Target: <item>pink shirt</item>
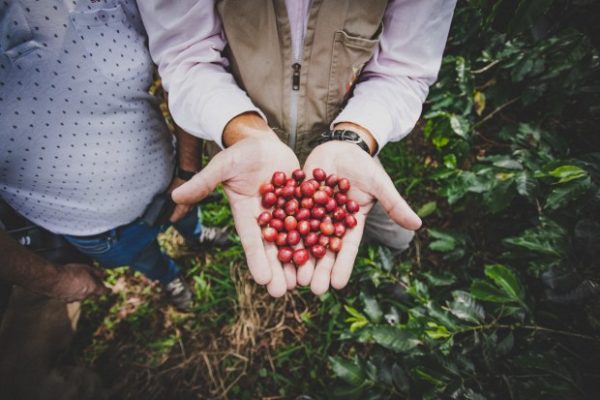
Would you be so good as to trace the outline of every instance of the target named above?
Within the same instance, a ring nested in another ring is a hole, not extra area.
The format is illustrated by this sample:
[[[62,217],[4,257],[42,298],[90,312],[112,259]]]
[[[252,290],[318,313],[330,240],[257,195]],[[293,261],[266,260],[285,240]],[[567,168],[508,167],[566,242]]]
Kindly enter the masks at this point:
[[[230,73],[226,71],[227,61],[222,54],[226,42],[213,0],[142,0],[137,3],[149,37],[150,52],[159,69],[165,87],[169,94],[169,105],[174,119],[182,128],[199,137],[214,141],[222,146],[221,138],[224,127],[235,116],[248,111],[256,111],[263,115],[243,90],[238,87]],[[390,0],[384,16],[381,39],[371,59],[362,71],[360,82],[356,85],[353,96],[332,124],[344,121],[360,124],[373,134],[381,149],[387,142],[400,140],[412,130],[419,117],[430,86],[437,78],[456,0]],[[310,0],[286,0],[292,35],[292,48],[300,52],[301,36],[305,33]]]

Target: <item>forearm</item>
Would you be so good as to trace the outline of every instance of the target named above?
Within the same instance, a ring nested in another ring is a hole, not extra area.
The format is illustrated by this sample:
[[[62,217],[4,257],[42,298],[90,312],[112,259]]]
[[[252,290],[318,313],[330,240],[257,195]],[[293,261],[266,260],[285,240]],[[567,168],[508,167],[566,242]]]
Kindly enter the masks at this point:
[[[4,232],[0,231],[0,247],[2,250],[0,253],[0,279],[20,285],[27,288],[40,287],[47,283],[57,280],[58,274],[57,267],[49,261],[20,245]]]
[[[240,89],[233,77],[226,69],[227,62],[222,53],[226,45],[222,32],[221,23],[214,9],[214,0],[181,0],[175,3],[167,0],[138,0],[138,7],[149,38],[149,48],[153,59],[158,66],[165,90],[169,91],[169,107],[174,121],[187,132],[197,137],[214,141],[222,147],[222,134],[225,126],[234,116],[250,111],[261,113],[252,103],[244,91]]]
[[[222,141],[225,147],[228,147],[243,139],[251,137],[259,137],[257,138],[268,137],[277,138],[277,136],[260,115],[254,112],[247,112],[236,116],[228,122],[223,131]]]
[[[186,171],[195,172],[199,171],[202,166],[202,140],[186,132],[177,126],[176,131],[178,164],[179,168]]]

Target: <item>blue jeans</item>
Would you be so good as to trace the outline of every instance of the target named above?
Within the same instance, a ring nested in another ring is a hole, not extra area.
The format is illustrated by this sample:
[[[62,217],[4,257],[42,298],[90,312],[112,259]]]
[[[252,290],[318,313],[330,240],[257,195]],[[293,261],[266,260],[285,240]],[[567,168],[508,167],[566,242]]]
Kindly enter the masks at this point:
[[[163,284],[167,284],[177,277],[181,272],[175,261],[162,252],[157,241],[157,235],[170,225],[151,227],[139,221],[135,221],[127,225],[124,225],[100,234],[86,237],[65,235],[65,239],[83,253],[87,254],[105,268],[113,268],[127,265],[151,279],[156,280]],[[182,219],[173,225],[184,238],[190,243],[196,242],[202,231],[202,227],[199,217],[199,206],[192,210]]]

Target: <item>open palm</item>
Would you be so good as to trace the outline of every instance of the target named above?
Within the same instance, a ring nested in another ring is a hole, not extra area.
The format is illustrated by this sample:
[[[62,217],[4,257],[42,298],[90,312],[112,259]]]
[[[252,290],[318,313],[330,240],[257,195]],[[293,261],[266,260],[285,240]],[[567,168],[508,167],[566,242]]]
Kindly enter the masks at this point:
[[[205,168],[193,177],[190,181],[176,189],[172,195],[175,203],[194,204],[213,191],[218,184],[222,183],[230,204],[236,228],[245,252],[249,269],[256,282],[260,284],[266,284],[270,294],[275,297],[282,296],[288,288],[293,288],[296,283],[296,272],[291,264],[283,266],[277,258],[277,248],[273,243],[263,243],[260,228],[256,221],[257,215],[262,211],[261,200],[258,190],[261,183],[269,181],[274,171],[282,171],[289,175],[292,170],[299,168],[299,163],[293,151],[273,135],[262,138],[252,137],[240,141],[216,155]]]
[[[332,141],[318,146],[311,152],[303,168],[308,177],[314,168],[321,168],[328,173],[349,179],[352,185],[347,197],[354,199],[361,206],[356,215],[357,225],[353,229],[349,229],[343,239],[343,245],[340,253],[327,252],[326,256],[316,262],[312,259],[304,266],[298,270],[297,282],[302,285],[311,285],[312,291],[316,294],[321,294],[327,291],[330,285],[338,289],[343,288],[347,283],[350,277],[361,240],[367,215],[377,200],[380,201],[385,210],[394,221],[405,228],[413,230],[418,229],[421,224],[419,217],[414,213],[396,189],[392,181],[383,168],[380,163],[354,144],[336,141]]]

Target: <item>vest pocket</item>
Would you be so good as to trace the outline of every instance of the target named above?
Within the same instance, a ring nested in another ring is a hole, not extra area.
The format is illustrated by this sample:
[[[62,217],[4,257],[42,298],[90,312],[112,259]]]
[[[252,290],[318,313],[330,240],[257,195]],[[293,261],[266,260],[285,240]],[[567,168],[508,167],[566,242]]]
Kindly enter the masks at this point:
[[[379,42],[379,38],[371,39],[367,39],[362,37],[352,36],[341,30],[335,32],[332,54],[329,81],[327,100],[327,120],[332,121],[338,114],[350,95],[352,87],[360,74],[365,64],[371,59],[374,48]]]
[[[96,66],[98,71],[111,80],[119,82],[135,78],[139,75],[145,67],[151,70],[152,66],[146,44],[146,37],[137,31],[129,20],[121,5],[117,3],[111,7],[79,12],[72,12],[70,18],[88,53],[88,57],[92,59]]]
[[[41,48],[40,44],[33,39],[33,34],[26,17],[20,2],[14,1],[8,4],[0,16],[0,54],[4,54],[10,59],[12,63],[20,66],[25,62],[31,60],[36,61],[41,58],[40,52]]]

